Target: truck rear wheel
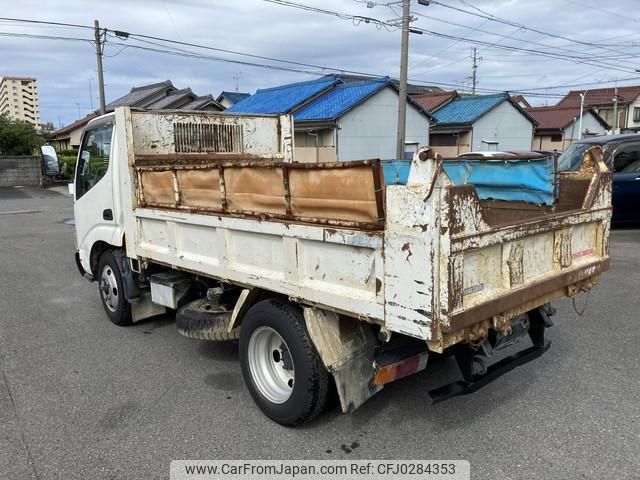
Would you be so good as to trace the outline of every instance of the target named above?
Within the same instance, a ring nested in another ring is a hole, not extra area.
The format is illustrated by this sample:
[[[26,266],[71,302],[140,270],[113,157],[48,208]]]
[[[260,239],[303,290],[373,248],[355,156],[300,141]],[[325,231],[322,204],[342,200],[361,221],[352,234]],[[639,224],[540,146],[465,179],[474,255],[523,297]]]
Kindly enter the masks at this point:
[[[244,380],[254,400],[265,415],[282,425],[293,426],[312,420],[321,412],[326,402],[329,383],[329,376],[307,333],[303,317],[299,308],[280,300],[271,299],[257,303],[247,313],[241,325],[240,338],[240,359]]]
[[[111,321],[118,326],[126,326],[132,324],[131,306],[124,294],[123,281],[118,265],[111,251],[107,250],[101,255],[98,270],[98,286],[104,310]]]

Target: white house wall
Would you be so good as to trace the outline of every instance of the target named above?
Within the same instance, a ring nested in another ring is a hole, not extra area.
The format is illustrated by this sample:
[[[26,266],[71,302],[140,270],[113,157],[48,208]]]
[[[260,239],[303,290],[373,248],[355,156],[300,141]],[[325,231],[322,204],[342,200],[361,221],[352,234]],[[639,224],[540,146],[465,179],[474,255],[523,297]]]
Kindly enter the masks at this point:
[[[605,127],[599,122],[591,112],[585,112],[583,115],[583,122],[582,124],[583,138],[586,132],[589,134],[605,135],[606,131]],[[577,140],[579,137],[579,121],[575,120],[575,125],[571,124],[564,130],[564,140]]]
[[[498,141],[497,150],[528,150],[531,148],[533,133],[533,124],[515,107],[509,101],[505,101],[499,105],[476,121],[473,126],[472,150],[474,151],[490,149],[488,145],[481,140]]]
[[[375,158],[386,159],[393,159],[396,155],[396,142],[398,103],[398,94],[390,88],[385,88],[368,99],[344,115],[339,121],[338,139],[337,146],[339,161],[358,160]],[[428,144],[428,136],[429,122],[427,117],[421,113],[412,104],[407,104],[406,142],[418,142],[420,147]]]
[[[627,116],[628,114],[627,121],[627,128],[640,128],[640,121],[634,121],[634,108],[640,108],[640,97],[637,97],[628,107]]]

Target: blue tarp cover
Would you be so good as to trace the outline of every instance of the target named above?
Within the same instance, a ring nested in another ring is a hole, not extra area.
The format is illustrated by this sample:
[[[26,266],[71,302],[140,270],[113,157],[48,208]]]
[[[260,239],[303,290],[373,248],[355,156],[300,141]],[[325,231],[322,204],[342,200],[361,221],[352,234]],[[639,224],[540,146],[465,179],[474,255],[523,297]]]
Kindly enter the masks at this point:
[[[510,201],[523,201],[538,204],[553,205],[555,198],[555,159],[551,156],[542,158],[528,159],[481,159],[445,160],[443,166],[445,171],[455,185],[468,184],[473,184],[479,199],[490,199]]]

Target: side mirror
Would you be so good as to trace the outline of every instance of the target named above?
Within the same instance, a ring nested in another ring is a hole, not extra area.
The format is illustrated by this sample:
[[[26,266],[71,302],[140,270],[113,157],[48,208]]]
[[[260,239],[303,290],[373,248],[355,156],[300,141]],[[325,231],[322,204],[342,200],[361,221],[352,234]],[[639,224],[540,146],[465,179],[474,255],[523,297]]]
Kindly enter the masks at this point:
[[[68,186],[69,195],[73,197],[75,197],[75,184],[73,183],[69,183]]]

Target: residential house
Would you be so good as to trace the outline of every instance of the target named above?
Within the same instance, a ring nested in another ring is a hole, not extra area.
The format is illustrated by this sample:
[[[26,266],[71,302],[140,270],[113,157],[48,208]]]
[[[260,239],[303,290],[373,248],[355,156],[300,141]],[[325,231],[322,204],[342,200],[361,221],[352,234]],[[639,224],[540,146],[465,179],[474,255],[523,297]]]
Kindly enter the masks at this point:
[[[557,103],[557,107],[580,107],[581,99],[580,94],[584,94],[584,104],[583,108],[586,110],[592,109],[598,115],[609,125],[611,130],[615,129],[614,110],[614,103],[617,103],[618,119],[618,130],[611,133],[631,133],[640,131],[640,86],[617,87],[617,102],[613,102],[616,95],[616,88],[605,88],[585,90],[577,90],[571,91]]]
[[[436,123],[430,130],[430,145],[436,150],[446,157],[456,156],[461,153],[472,151],[503,150],[530,150],[534,129],[536,121],[509,96],[505,94],[459,96],[437,110],[433,113]]]
[[[575,106],[562,107],[552,106],[526,108],[526,110],[537,122],[534,134],[532,149],[549,150],[563,150],[580,138],[580,108]],[[604,135],[609,128],[606,122],[591,109],[583,110],[582,123],[582,137],[598,135]]]
[[[522,108],[525,110],[533,106],[526,100],[525,96],[520,95],[513,95],[512,97],[515,102]]]
[[[302,162],[346,161],[376,158],[393,159],[396,154],[398,91],[394,83],[388,77],[346,81],[338,76],[325,76],[315,80],[295,83],[259,90],[253,95],[229,108],[227,112],[250,113],[293,114],[294,122],[295,146],[295,158]],[[413,152],[428,143],[428,133],[431,116],[408,96],[406,135],[406,151]]]
[[[51,138],[50,142],[57,152],[64,150],[78,149],[80,145],[83,130],[86,125],[91,119],[95,118],[99,115],[93,111],[92,113],[81,119],[79,119],[53,132]]]
[[[456,91],[443,91],[441,92],[436,92],[412,96],[412,99],[425,110],[432,114],[436,111],[452,101],[459,96]]]
[[[435,93],[444,91],[440,87],[429,85],[420,85],[408,82],[407,85],[407,95],[414,96]],[[371,76],[344,74],[330,74],[326,76],[339,78],[342,82],[347,83],[371,80]],[[395,79],[390,79],[390,81],[396,90],[399,90],[399,81]]]
[[[216,99],[216,101],[226,109],[241,101],[250,96],[250,93],[236,92],[222,91]]]
[[[106,112],[110,112],[120,106],[127,106],[150,109],[170,109],[220,111],[224,109],[211,95],[198,96],[189,88],[177,89],[170,80],[162,82],[132,88],[128,94],[113,101],[105,106]],[[99,115],[96,111],[54,132],[52,138],[52,144],[58,150],[79,148],[83,127],[92,119]]]

